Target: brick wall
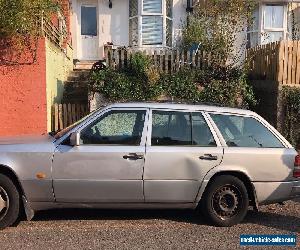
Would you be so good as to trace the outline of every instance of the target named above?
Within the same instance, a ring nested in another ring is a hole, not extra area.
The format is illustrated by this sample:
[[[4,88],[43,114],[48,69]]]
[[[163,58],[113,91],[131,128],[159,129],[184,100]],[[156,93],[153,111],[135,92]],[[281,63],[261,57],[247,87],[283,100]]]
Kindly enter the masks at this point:
[[[8,136],[34,134],[37,135],[47,132],[46,94],[46,66],[45,39],[40,39],[37,44],[37,54],[36,61],[32,64],[32,54],[28,51],[23,52],[23,59],[18,57],[18,61],[22,63],[18,65],[0,65],[0,118],[1,122],[0,129],[0,136]]]

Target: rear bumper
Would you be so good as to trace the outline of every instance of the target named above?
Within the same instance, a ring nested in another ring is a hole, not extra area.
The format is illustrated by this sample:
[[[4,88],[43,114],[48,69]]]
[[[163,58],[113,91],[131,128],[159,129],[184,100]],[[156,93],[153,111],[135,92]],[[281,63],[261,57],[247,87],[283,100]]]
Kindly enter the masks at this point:
[[[259,205],[277,203],[275,202],[280,202],[293,199],[299,197],[300,197],[300,179],[299,181],[283,182],[253,182],[253,184],[255,188],[257,199]]]

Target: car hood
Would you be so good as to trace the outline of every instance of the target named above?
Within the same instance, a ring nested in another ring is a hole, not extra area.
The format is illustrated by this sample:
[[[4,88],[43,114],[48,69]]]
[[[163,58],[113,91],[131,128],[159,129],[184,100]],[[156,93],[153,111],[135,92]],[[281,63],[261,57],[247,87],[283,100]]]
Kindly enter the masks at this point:
[[[0,137],[0,145],[8,145],[25,144],[39,144],[48,143],[52,143],[55,139],[49,135],[44,135],[40,136],[27,136],[9,137]]]

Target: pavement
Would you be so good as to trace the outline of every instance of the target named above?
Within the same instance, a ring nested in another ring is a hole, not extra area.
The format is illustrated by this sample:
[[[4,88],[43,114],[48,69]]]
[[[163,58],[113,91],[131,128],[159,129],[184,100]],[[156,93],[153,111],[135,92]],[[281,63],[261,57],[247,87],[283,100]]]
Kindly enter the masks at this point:
[[[300,200],[286,202],[284,206],[278,204],[261,207],[259,212],[249,211],[244,221],[238,225],[228,228],[219,228],[208,225],[202,217],[194,211],[186,210],[86,210],[79,209],[57,210],[39,212],[31,222],[22,221],[16,226],[0,231],[0,249],[28,249],[32,250],[53,249],[156,249],[236,249],[240,248],[239,239],[240,234],[289,234],[293,232],[298,232],[298,249],[300,249]],[[252,249],[247,246],[241,249]],[[275,249],[270,246],[264,249]],[[256,247],[253,249],[262,249]]]

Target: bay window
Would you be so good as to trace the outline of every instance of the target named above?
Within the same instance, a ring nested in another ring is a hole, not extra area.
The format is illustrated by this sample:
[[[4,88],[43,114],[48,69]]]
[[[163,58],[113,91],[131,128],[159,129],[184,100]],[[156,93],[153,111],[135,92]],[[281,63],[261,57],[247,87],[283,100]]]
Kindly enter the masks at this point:
[[[287,13],[288,9],[286,4],[260,4],[259,8],[257,8],[253,14],[253,20],[248,27],[247,37],[248,43],[247,47],[253,47],[257,45],[267,44],[273,42],[284,40],[288,37],[288,28]]]
[[[149,46],[172,47],[172,20],[173,0],[129,0],[129,38],[130,46],[137,47]]]
[[[287,36],[287,24],[286,11],[286,7],[283,5],[266,5],[264,6],[263,7],[263,37],[262,44],[266,44],[272,42],[279,41],[285,39]]]

